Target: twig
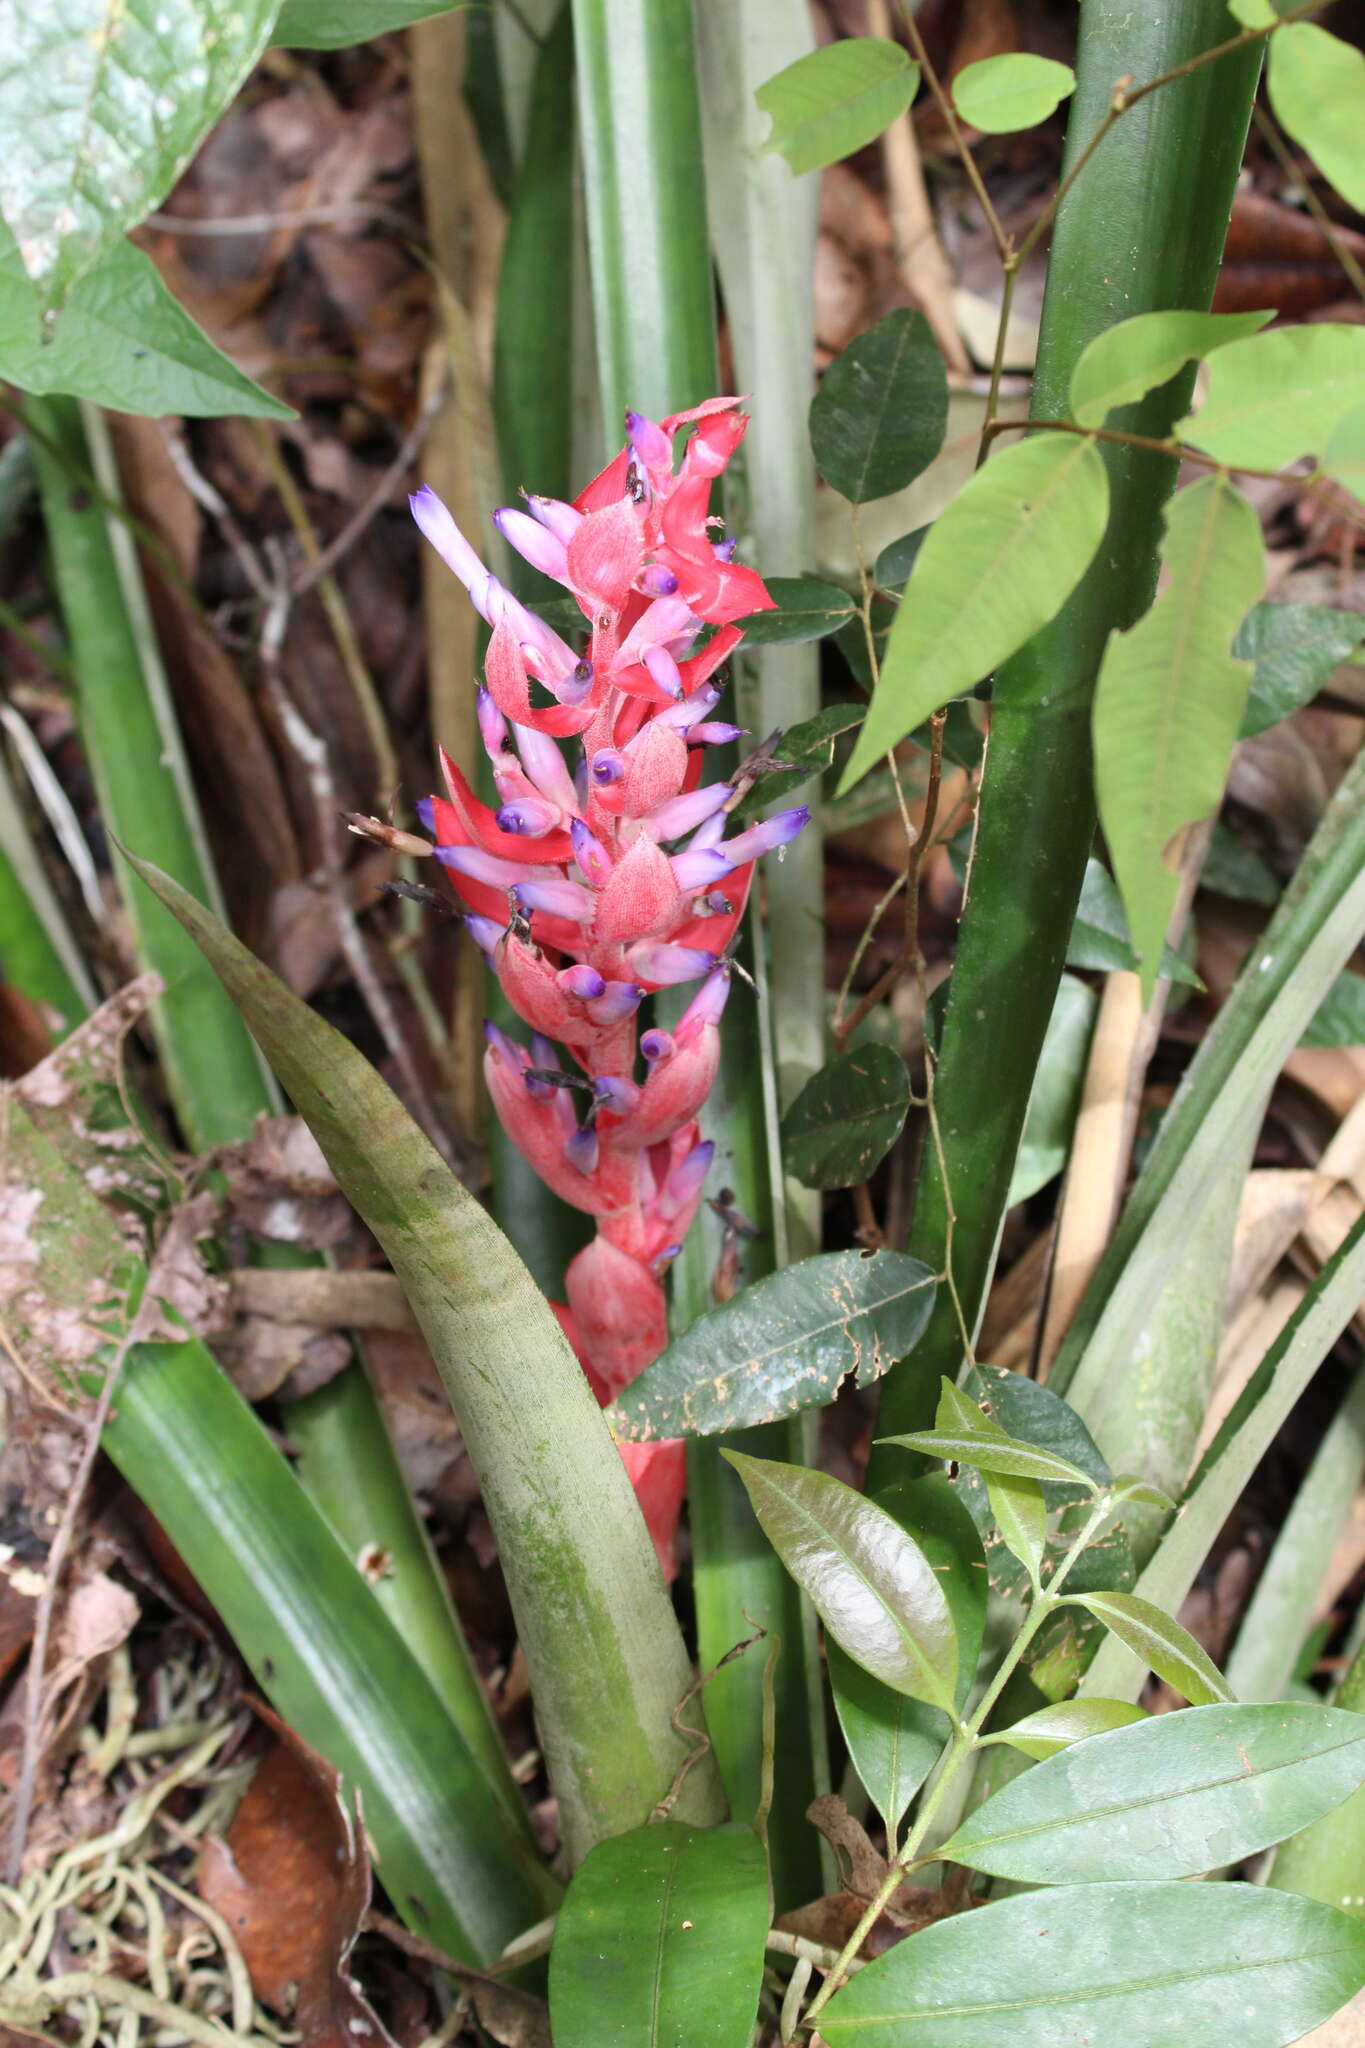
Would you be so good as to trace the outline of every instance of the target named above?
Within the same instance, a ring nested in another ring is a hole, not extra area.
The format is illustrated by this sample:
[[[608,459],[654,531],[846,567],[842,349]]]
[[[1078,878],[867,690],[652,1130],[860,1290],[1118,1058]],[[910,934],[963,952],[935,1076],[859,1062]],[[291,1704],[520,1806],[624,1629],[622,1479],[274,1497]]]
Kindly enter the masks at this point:
[[[391,227],[395,232],[422,243],[426,238],[422,223],[376,202],[354,199],[291,211],[277,212],[266,211],[213,218],[200,218],[157,212],[146,217],[143,226],[188,238],[209,238],[268,233],[281,228],[303,228],[348,219],[368,220]]]
[[[314,560],[295,574],[291,585],[295,599],[307,594],[348,552],[390,500],[394,490],[410,467],[445,399],[450,380],[448,371],[432,385],[392,461],[350,519]]]
[[[1258,104],[1253,109],[1253,120],[1258,132],[1276,158],[1285,174],[1301,191],[1308,211],[1320,229],[1335,258],[1359,297],[1365,302],[1365,271],[1352,253],[1341,240],[1334,223],[1299,167],[1275,124]]]
[[[896,260],[906,284],[922,309],[949,368],[966,377],[972,366],[952,311],[953,276],[939,237],[924,180],[912,116],[908,110],[885,130],[880,142],[890,203]],[[893,36],[890,0],[869,0],[868,34],[888,40]]]
[[[898,0],[899,13],[914,56],[943,116],[964,171],[981,206],[998,255],[1004,264],[1012,254],[1012,242],[998,215],[970,149],[955,109],[930,60],[914,14],[907,0]]]

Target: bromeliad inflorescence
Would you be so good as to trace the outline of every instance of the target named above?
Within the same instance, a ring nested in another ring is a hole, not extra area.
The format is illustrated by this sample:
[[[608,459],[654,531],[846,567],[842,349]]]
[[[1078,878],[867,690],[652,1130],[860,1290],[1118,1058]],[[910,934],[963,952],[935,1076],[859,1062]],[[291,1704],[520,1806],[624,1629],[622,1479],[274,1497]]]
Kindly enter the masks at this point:
[[[709,494],[746,430],[736,399],[719,397],[658,423],[627,414],[628,443],[573,504],[533,496],[494,517],[510,546],[573,593],[592,632],[582,656],[493,578],[430,489],[412,497],[413,514],[491,629],[477,716],[500,804],[487,807],[443,753],[448,793],[419,807],[466,908],[466,924],[533,1038],[521,1046],[490,1023],[484,1073],[499,1116],[526,1159],[561,1198],[596,1218],[596,1237],[567,1268],[568,1305],[555,1307],[600,1401],[608,1402],[664,1348],[667,1316],[661,1278],[696,1215],[713,1151],[696,1122],[715,1075],[731,972],[727,957],[758,855],[795,837],[809,813],[794,808],[726,838],[736,785],[701,779],[705,748],[737,739],[740,729],[715,719],[721,667],[743,636],[735,621],[773,604],[758,574],[733,562],[733,541],[713,541]],[[621,1447],[666,1570],[685,1483],[681,1442]],[[672,1030],[637,1028],[641,1000],[660,987],[697,981],[702,985]],[[675,472],[674,438],[691,426]],[[576,740],[571,767],[558,741]]]

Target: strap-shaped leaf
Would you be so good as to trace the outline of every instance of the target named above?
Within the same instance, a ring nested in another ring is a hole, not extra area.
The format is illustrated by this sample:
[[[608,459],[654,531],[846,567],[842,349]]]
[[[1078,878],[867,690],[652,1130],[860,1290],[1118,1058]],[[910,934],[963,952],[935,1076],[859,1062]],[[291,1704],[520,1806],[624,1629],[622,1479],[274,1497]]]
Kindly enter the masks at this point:
[[[607,1414],[615,1435],[627,1441],[714,1434],[786,1416],[833,1399],[845,1376],[866,1387],[911,1350],[929,1315],[937,1282],[926,1267],[902,1254],[882,1251],[870,1258],[850,1251],[811,1256],[744,1289],[730,1302],[698,1318],[628,1387]]]
[[[1176,1879],[1234,1863],[1292,1835],[1347,1799],[1365,1779],[1365,1716],[1292,1701],[1273,1705],[1215,1705],[1150,1718],[1082,1741],[1016,1779],[975,1811],[941,1848],[945,1857],[1014,1881],[1043,1884],[1098,1883],[1128,1879]]]
[[[769,1915],[768,1871],[762,1844],[752,1828],[732,1823],[709,1831],[667,1822],[647,1825],[597,1845],[576,1874],[557,1919],[550,1963],[550,2014],[556,2048],[641,2048],[641,2044],[694,2041],[741,2046],[752,2034],[758,2004]]]
[[[1199,1644],[1184,1627],[1149,1600],[1133,1594],[1109,1591],[1097,1591],[1075,1596],[1069,1603],[1084,1606],[1130,1649],[1144,1660],[1148,1668],[1196,1706],[1229,1701],[1230,1695],[1225,1679]]]
[[[889,1513],[832,1476],[727,1450],[723,1454],[739,1473],[762,1528],[788,1570],[806,1592],[834,1638],[863,1667],[893,1689],[953,1712],[958,1671],[958,1645],[949,1605],[923,1549]]]
[[[1104,536],[1109,498],[1107,472],[1091,443],[1061,435],[1039,435],[1001,451],[973,476],[933,524],[917,556],[893,624],[872,705],[840,785],[842,793],[933,711],[974,686],[1056,615],[1084,573]]]
[[[1240,1884],[1112,1883],[1029,1892],[940,1922],[906,1939],[853,1976],[820,2016],[820,2034],[837,2048],[997,2048],[1060,2048],[1060,2044],[1187,2044],[1199,2048],[1282,2048],[1317,2025],[1353,1996],[1365,1975],[1365,1925],[1325,1905]]]

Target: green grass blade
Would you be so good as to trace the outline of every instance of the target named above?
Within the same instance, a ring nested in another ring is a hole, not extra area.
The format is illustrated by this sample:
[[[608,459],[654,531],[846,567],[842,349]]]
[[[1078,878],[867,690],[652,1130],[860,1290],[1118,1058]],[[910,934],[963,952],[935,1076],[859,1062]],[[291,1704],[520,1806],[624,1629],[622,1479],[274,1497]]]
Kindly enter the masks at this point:
[[[3,758],[0,754],[0,977],[45,1010],[54,1040],[58,1040],[82,1018],[96,997],[86,966],[67,929],[63,914],[25,827]]]
[[[996,674],[989,760],[982,791],[968,908],[963,918],[938,1068],[938,1110],[953,1212],[953,1265],[968,1324],[974,1324],[986,1291],[1036,1063],[1052,1008],[1094,829],[1088,707],[1109,630],[1131,624],[1153,596],[1161,508],[1175,480],[1172,462],[1111,444],[1104,450],[1110,483],[1110,530],[1122,543],[1104,547],[1057,619]],[[1053,235],[1033,403],[1035,418],[1065,417],[1072,369],[1089,341],[1117,321],[1150,309],[1209,305],[1242,154],[1260,47],[1185,75],[1125,113],[1082,172],[1059,211]],[[1074,164],[1107,112],[1117,77],[1153,78],[1228,37],[1225,0],[1175,0],[1167,7],[1135,10],[1123,0],[1091,0],[1080,16],[1077,89],[1069,118],[1065,165]],[[884,1433],[909,1431],[928,1421],[941,1373],[956,1378],[964,1351],[947,1289],[928,1336],[888,1383],[882,1410]],[[942,1269],[950,1215],[943,1179],[931,1151],[923,1174],[909,1250]],[[1114,419],[1124,430],[1162,436],[1187,404],[1193,370]],[[887,1473],[882,1456],[874,1457],[873,1484]]]

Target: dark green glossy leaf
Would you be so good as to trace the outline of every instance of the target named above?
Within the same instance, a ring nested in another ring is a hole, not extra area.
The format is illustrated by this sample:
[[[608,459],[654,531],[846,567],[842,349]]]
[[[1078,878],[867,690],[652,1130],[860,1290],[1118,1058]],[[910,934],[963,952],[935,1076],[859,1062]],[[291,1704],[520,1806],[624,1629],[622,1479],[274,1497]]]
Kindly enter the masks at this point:
[[[785,801],[832,765],[837,739],[860,726],[867,707],[861,704],[834,704],[784,730],[775,750],[775,759],[788,765],[760,776],[733,812],[736,819],[751,819],[767,812],[777,801]]]
[[[1009,1728],[983,1738],[986,1743],[1008,1745],[1039,1761],[1074,1743],[1147,1718],[1142,1709],[1126,1701],[1095,1698],[1065,1700],[1048,1705],[1022,1718]]]
[[[1041,1487],[1036,1479],[988,1474],[986,1478],[987,1500],[1001,1539],[1014,1557],[1024,1564],[1032,1580],[1038,1583],[1047,1543],[1047,1512]]]
[[[935,1289],[934,1277],[923,1266],[899,1253],[880,1251],[870,1258],[849,1251],[810,1256],[742,1290],[732,1301],[698,1318],[626,1389],[607,1414],[616,1436],[629,1441],[713,1434],[789,1415],[810,1405],[831,1401],[847,1374],[860,1386],[869,1385],[912,1347],[927,1318]]]
[[[766,82],[754,95],[760,109],[771,117],[772,127],[763,147],[780,152],[796,174],[833,164],[870,143],[910,105],[918,88],[919,70],[899,44],[881,38],[862,36],[835,41],[795,61]]]
[[[946,1715],[939,1709],[891,1689],[867,1672],[831,1640],[825,1648],[836,1710],[849,1752],[862,1783],[892,1833],[944,1748],[951,1729]],[[942,1474],[935,1473],[919,1480],[896,1483],[880,1491],[876,1501],[915,1537],[930,1563],[947,1598],[959,1644],[958,1705],[963,1708],[975,1674],[986,1617],[987,1579],[980,1539],[971,1518]]]
[[[937,456],[947,425],[947,385],[943,360],[924,315],[898,308],[859,336],[830,364],[810,407],[810,434],[816,463],[826,482],[857,505],[905,488]]]
[[[1196,1706],[1217,1704],[1231,1699],[1225,1679],[1196,1640],[1180,1624],[1148,1600],[1126,1592],[1096,1591],[1076,1595],[1074,1604],[1083,1605],[1132,1651],[1144,1659],[1150,1669]]]
[[[805,1590],[833,1638],[865,1669],[894,1689],[952,1711],[958,1672],[958,1646],[949,1605],[923,1549],[889,1513],[836,1479],[810,1469],[754,1459],[729,1450],[724,1454],[742,1478],[761,1526],[791,1574]]]
[[[770,594],[774,599],[778,609],[759,612],[734,622],[745,632],[745,646],[803,643],[834,633],[854,615],[854,602],[843,589],[816,577],[804,575],[790,578],[770,577],[765,580]]]
[[[1134,970],[1138,963],[1128,935],[1127,920],[1117,886],[1101,861],[1093,857],[1087,862],[1081,894],[1066,954],[1066,964],[1073,968],[1099,971]],[[1170,946],[1163,946],[1160,972],[1173,982],[1198,989],[1204,986],[1191,967]]]
[[[0,376],[32,394],[67,393],[116,410],[155,415],[293,417],[292,410],[245,375],[214,344],[167,289],[150,257],[130,243],[120,240],[74,284],[49,341],[42,338],[40,295],[25,274],[14,239],[0,222]]]
[[[358,44],[467,4],[469,0],[284,0],[269,40],[282,47],[330,50]]]
[[[23,252],[24,267],[46,304],[58,303],[73,283],[165,196],[201,139],[226,108],[267,44],[278,0],[159,0],[135,7],[122,0],[48,0],[8,11],[0,78],[0,211]]]
[[[1220,818],[1215,823],[1209,847],[1200,876],[1200,887],[1233,899],[1258,903],[1272,907],[1278,902],[1283,890],[1281,879],[1269,862],[1244,842],[1237,833]]]
[[[1066,1165],[1080,1105],[1098,998],[1094,990],[1073,975],[1062,974],[1035,1076],[1009,1194],[1010,1204],[1028,1199],[1060,1174]]]
[[[1066,1484],[1084,1483],[1085,1475],[1067,1461],[1041,1449],[1003,1437],[998,1438],[971,1433],[934,1430],[878,1439],[937,1459],[971,1465],[981,1471],[1005,1476]]]
[[[811,1078],[786,1113],[781,1129],[787,1168],[807,1187],[826,1189],[845,1188],[868,1178],[901,1134],[912,1095],[910,1077],[900,1056],[889,1047],[872,1043],[841,1054]]]
[[[916,529],[883,547],[877,558],[873,572],[875,584],[885,590],[900,591],[907,579],[930,528],[926,525]]]
[[[752,1828],[734,1823],[704,1831],[670,1821],[642,1826],[598,1845],[578,1869],[557,1919],[550,1961],[550,2014],[556,2048],[643,2048],[643,2044],[705,2042],[719,2048],[746,2048],[756,2019],[769,1914],[768,1874],[763,1847]]]
[[[1026,1884],[1086,1884],[1128,1879],[1177,1879],[1237,1862],[1289,1836],[1339,1805],[1365,1780],[1365,1717],[1320,1706],[1285,1702],[1272,1705],[1211,1705],[1153,1717],[1074,1744],[996,1793],[943,1844],[944,1857]]]
[[[1117,1883],[1031,1892],[944,1920],[899,1943],[854,1976],[820,2016],[820,2032],[834,2047],[879,2048],[1081,2048],[1283,2048],[1325,2019],[1354,1994],[1365,1975],[1365,1926],[1326,1906],[1249,1886]]]
[[[1303,1034],[1300,1044],[1306,1047],[1333,1048],[1365,1044],[1365,976],[1347,970],[1338,977]]]
[[[1239,736],[1247,737],[1265,729],[1310,701],[1329,679],[1335,668],[1358,648],[1365,637],[1365,616],[1318,605],[1262,602],[1252,608],[1233,639],[1233,655],[1253,662],[1252,681]]]
[[[1112,1482],[1110,1470],[1081,1418],[1067,1402],[1049,1388],[1023,1374],[981,1363],[967,1376],[966,1391],[980,1399],[990,1417],[1008,1436],[1051,1452],[1078,1468],[1094,1486],[1103,1487]],[[1079,1498],[1074,1488],[1045,1486],[1045,1496],[1050,1509]]]

